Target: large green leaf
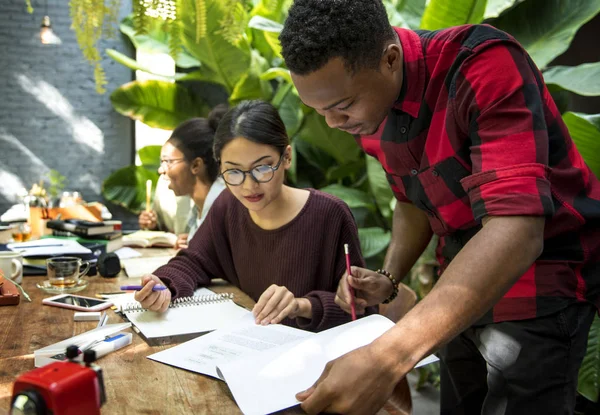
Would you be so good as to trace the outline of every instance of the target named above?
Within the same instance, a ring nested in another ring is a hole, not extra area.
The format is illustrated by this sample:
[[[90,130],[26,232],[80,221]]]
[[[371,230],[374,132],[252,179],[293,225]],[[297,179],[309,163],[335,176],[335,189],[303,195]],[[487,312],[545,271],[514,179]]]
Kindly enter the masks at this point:
[[[102,194],[107,200],[124,207],[134,213],[139,213],[145,208],[146,188],[146,181],[151,180],[155,185],[159,176],[157,172],[140,166],[128,166],[114,172],[105,179],[102,185]]]
[[[255,40],[259,43],[259,39],[264,39],[264,43],[269,46],[266,52],[270,53],[269,56],[274,55],[282,59],[281,50],[281,46],[278,37],[283,27],[283,25],[277,22],[258,15],[256,15],[249,20],[248,26],[250,29],[254,29],[255,36],[259,37]],[[258,45],[264,54],[265,45],[261,43]]]
[[[290,138],[294,137],[302,124],[304,117],[301,108],[301,102],[296,90],[291,83],[287,83],[281,82],[271,102],[278,110],[281,117],[286,127],[286,130]]]
[[[450,2],[446,0],[431,0],[427,5],[421,21],[421,29],[434,30],[470,23],[480,23],[483,19],[486,4],[486,0],[454,0]]]
[[[354,189],[337,184],[333,184],[319,189],[322,191],[333,195],[341,199],[351,208],[366,208],[372,211],[376,210],[372,199],[368,193],[355,189]]]
[[[181,122],[194,117],[206,116],[210,110],[209,106],[200,98],[189,90],[177,84],[163,81],[150,80],[146,81],[134,81],[123,85],[112,93],[110,99],[116,111],[133,119],[139,120],[152,127],[171,130],[177,127]]]
[[[580,27],[595,16],[600,10],[600,1],[596,0],[526,0],[492,22],[493,25],[513,35],[525,48],[534,60],[538,67],[543,68],[555,58],[567,50],[575,34]]]
[[[107,55],[117,62],[135,71],[139,70],[145,72],[161,77],[165,80],[171,80],[174,78],[169,74],[161,73],[154,70],[150,68],[140,64],[135,60],[113,49],[106,49],[105,51]]]
[[[387,179],[384,171],[380,163],[374,158],[366,155],[366,163],[369,183],[371,191],[382,214],[386,219],[391,219],[392,215],[392,210],[390,206],[390,203],[394,196]]]
[[[318,170],[322,172],[326,171],[329,167],[335,164],[335,160],[328,154],[314,145],[309,143],[305,141],[300,137],[296,137],[294,141],[296,145],[297,152],[305,159],[307,163],[314,167]]]
[[[207,32],[197,43],[196,21],[196,2],[192,0],[182,0],[182,8],[181,19],[183,27],[183,43],[188,51],[214,74],[213,81],[223,85],[229,93],[232,93],[236,85],[246,73],[251,63],[251,49],[245,34],[241,34],[240,40],[234,44],[230,43],[223,35],[223,28],[222,23],[227,13],[227,2],[219,0],[203,0],[206,4],[206,18]]]
[[[554,84],[562,88],[583,96],[596,96],[600,95],[600,62],[579,65],[574,67],[560,66],[555,66],[548,69],[544,72],[544,77],[546,84]]]
[[[132,16],[130,15],[122,20],[120,24],[120,29],[122,33],[129,37],[135,48],[154,53],[162,53],[169,54],[170,50],[169,45],[169,34],[163,30],[164,25],[159,19],[147,19],[145,34],[137,34],[133,26]],[[189,68],[199,66],[200,62],[184,50],[178,54],[176,61],[176,65],[183,68]]]
[[[525,0],[487,0],[487,2],[484,14],[485,19],[498,17],[506,10],[512,7],[516,4]]]
[[[153,170],[157,170],[160,165],[160,158],[161,150],[162,146],[158,145],[151,145],[140,148],[137,152],[140,158],[141,164],[146,168]]]
[[[229,98],[229,102],[233,106],[243,100],[261,99],[267,101],[271,99],[273,91],[269,81],[264,80],[261,76],[268,66],[264,58],[256,51],[252,51],[252,57],[251,64],[247,71],[236,84]]]
[[[283,23],[287,12],[286,5],[288,4],[287,0],[262,0],[257,2],[250,14],[252,17],[249,22],[248,27],[248,32],[252,39],[252,46],[260,52],[266,59],[270,60],[274,57],[281,59],[281,47],[279,43],[278,36],[279,31],[272,29]],[[261,19],[271,22],[265,30],[259,22],[259,27],[255,27],[256,23],[261,21]],[[259,21],[254,19],[259,17]]]
[[[590,401],[597,402],[599,397],[600,389],[600,319],[596,314],[588,335],[587,350],[580,368],[578,378],[578,392]]]
[[[326,123],[324,118],[312,110],[305,116],[303,125],[298,134],[303,140],[312,144],[328,153],[333,157],[341,164],[357,159],[360,155],[360,151],[353,137],[349,134],[336,129],[331,129]]]
[[[426,0],[389,0],[384,2],[390,23],[395,26],[402,27],[407,27],[413,29],[418,29],[425,9]]]
[[[569,130],[569,132],[578,150],[587,164],[597,177],[600,177],[600,114],[594,115],[590,115],[578,113],[568,112],[562,116]]]
[[[359,228],[358,230],[361,248],[364,258],[370,258],[384,251],[389,245],[391,238],[391,232],[385,232],[382,228],[374,227],[369,228]]]

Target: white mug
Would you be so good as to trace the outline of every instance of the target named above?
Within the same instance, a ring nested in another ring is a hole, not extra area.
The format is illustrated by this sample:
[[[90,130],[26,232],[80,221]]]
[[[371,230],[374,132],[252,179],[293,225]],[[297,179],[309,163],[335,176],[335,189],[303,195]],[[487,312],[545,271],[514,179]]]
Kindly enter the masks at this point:
[[[14,252],[4,251],[0,251],[0,270],[6,278],[10,279],[15,282],[21,284],[23,277],[23,272],[22,257],[20,253]]]

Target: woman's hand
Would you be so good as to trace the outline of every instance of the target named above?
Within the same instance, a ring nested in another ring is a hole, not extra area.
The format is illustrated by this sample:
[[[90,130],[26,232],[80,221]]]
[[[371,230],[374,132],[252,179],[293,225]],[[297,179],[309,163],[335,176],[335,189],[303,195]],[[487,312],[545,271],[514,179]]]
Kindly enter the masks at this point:
[[[140,214],[138,219],[139,225],[141,229],[146,229],[151,230],[156,229],[158,225],[156,212],[152,211],[148,212],[145,211]]]
[[[141,284],[143,288],[139,291],[135,292],[134,297],[136,301],[140,302],[143,308],[154,311],[162,312],[166,311],[171,301],[171,293],[169,289],[157,291],[152,291],[152,288],[156,285],[164,285],[162,281],[157,276],[150,274],[143,276]]]
[[[266,325],[279,323],[286,317],[291,318],[302,317],[312,319],[312,307],[309,300],[305,298],[296,298],[286,287],[273,284],[262,294],[252,311],[255,318],[256,324]]]
[[[187,238],[188,240],[188,234],[186,233],[184,234],[182,234],[178,235],[176,243],[174,247],[176,249],[187,249],[188,247]]]

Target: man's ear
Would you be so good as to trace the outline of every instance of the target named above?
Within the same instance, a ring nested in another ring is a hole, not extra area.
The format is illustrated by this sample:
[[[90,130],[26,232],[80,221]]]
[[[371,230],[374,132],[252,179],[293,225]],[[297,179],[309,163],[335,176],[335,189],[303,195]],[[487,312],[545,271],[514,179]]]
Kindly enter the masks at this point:
[[[402,69],[402,49],[398,44],[392,43],[387,46],[382,57],[382,63],[383,69],[392,72],[396,72]]]
[[[190,167],[192,174],[196,175],[200,175],[204,169],[204,162],[201,157],[197,157],[191,162]]]

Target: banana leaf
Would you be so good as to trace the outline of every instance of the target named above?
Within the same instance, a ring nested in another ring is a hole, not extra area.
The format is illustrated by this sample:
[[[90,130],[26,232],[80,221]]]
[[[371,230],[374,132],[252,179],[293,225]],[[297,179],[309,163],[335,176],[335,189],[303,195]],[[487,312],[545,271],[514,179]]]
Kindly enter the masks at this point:
[[[389,0],[384,2],[390,23],[395,26],[414,29],[418,29],[425,9],[426,0]]]
[[[583,96],[596,96],[600,95],[600,62],[581,64],[573,67],[561,66],[555,66],[547,69],[544,73],[544,78],[547,85],[554,84],[561,88]]]
[[[391,232],[385,232],[382,228],[374,227],[370,227],[368,228],[361,228],[358,230],[362,253],[364,258],[370,258],[384,251],[389,245],[391,238]]]
[[[587,350],[580,368],[578,378],[578,392],[590,401],[598,402],[600,391],[600,318],[596,315],[594,319],[588,335]]]
[[[567,50],[575,34],[579,28],[594,17],[600,10],[600,1],[596,0],[526,0],[491,22],[494,26],[511,34],[521,43],[531,56],[539,68],[544,68],[553,60]]]
[[[159,176],[156,170],[151,170],[142,166],[128,166],[114,172],[104,180],[101,191],[104,198],[118,205],[122,206],[132,212],[137,214],[146,208],[146,180],[152,180],[154,186],[159,178]]]
[[[487,2],[484,14],[484,19],[493,18],[500,16],[503,12],[509,9],[515,5],[525,0],[487,0]]]
[[[390,203],[394,197],[394,196],[387,179],[384,171],[380,163],[374,158],[370,156],[366,156],[366,162],[368,178],[371,191],[382,214],[386,219],[391,220],[393,211],[391,208]]]
[[[330,185],[319,189],[322,191],[333,195],[341,199],[351,208],[366,208],[371,211],[375,211],[376,207],[371,197],[368,193],[355,189],[336,184]]]
[[[138,155],[140,159],[142,166],[148,169],[153,170],[158,170],[160,163],[160,155],[162,146],[158,145],[151,145],[140,148],[138,151]]]
[[[260,99],[268,101],[272,98],[273,90],[269,81],[263,79],[261,76],[268,67],[266,60],[256,51],[252,51],[252,57],[251,64],[247,71],[240,79],[235,86],[229,98],[229,102],[233,106],[243,100]]]
[[[435,30],[469,23],[473,24],[482,22],[486,6],[486,0],[455,0],[451,2],[444,0],[431,0],[427,5],[421,21],[421,28],[428,30]]]
[[[600,177],[600,114],[592,115],[570,112],[563,114],[563,118],[568,128],[571,136],[578,150],[586,163],[594,173],[596,177]]]
[[[115,90],[110,97],[112,104],[116,111],[133,119],[139,120],[152,127],[171,130],[177,127],[181,122],[194,117],[205,117],[211,109],[199,96],[192,94],[190,90],[174,83],[153,80],[135,81],[126,84]]]
[[[298,134],[303,140],[312,144],[326,152],[334,158],[339,164],[343,164],[349,161],[357,160],[360,156],[360,151],[353,137],[349,134],[339,130],[329,128],[325,121],[324,117],[313,111],[305,115],[303,125]]]
[[[107,55],[117,62],[135,71],[142,71],[162,78],[165,80],[172,80],[175,78],[169,74],[161,73],[143,65],[139,64],[136,60],[131,58],[124,54],[113,49],[106,49],[105,51]]]

